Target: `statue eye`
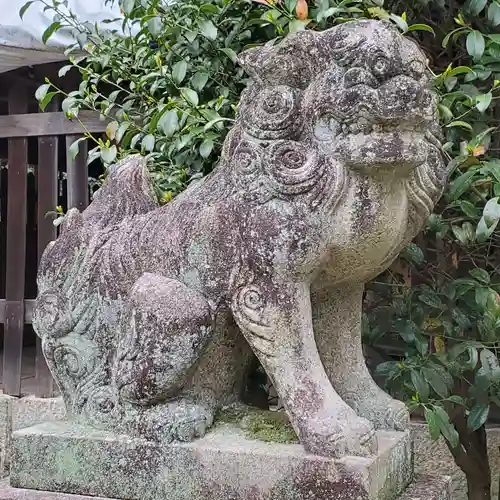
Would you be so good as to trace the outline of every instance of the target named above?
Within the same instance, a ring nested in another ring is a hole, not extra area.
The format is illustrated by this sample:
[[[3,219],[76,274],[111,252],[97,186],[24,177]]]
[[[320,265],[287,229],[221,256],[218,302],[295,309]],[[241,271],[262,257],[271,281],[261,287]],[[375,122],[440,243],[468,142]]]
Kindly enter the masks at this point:
[[[384,56],[380,55],[374,59],[372,66],[372,70],[374,74],[378,77],[386,77],[390,70],[390,62],[388,58]]]

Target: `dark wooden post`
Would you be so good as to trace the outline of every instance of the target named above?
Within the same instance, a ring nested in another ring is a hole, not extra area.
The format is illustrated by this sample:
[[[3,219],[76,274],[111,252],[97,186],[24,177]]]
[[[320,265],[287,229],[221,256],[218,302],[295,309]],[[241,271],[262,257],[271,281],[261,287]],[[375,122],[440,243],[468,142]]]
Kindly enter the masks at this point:
[[[47,216],[47,212],[55,210],[58,203],[58,136],[46,136],[38,139],[37,191],[37,237],[38,263],[48,243],[56,239],[57,230],[53,223],[53,217]],[[35,365],[37,382],[36,386],[37,396],[42,397],[49,397],[53,395],[53,380],[44,358],[41,345],[41,339],[37,336],[36,343],[36,358]],[[57,111],[58,103],[56,99],[50,103],[49,111]]]
[[[25,260],[26,254],[27,184],[27,138],[14,138],[9,140],[8,149],[8,190],[7,213],[7,243],[6,254],[7,260],[6,283],[5,323],[4,334],[3,379],[4,392],[10,395],[21,395],[21,373],[24,319]],[[8,100],[9,114],[27,113],[28,109],[28,93],[26,88],[16,84],[9,91]]]

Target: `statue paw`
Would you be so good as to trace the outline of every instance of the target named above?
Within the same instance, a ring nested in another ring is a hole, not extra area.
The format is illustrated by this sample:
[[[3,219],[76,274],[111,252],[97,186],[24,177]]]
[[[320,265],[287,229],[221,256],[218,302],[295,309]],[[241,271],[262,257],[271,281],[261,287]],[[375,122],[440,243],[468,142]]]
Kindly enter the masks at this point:
[[[137,414],[137,432],[140,436],[154,441],[170,443],[176,441],[185,442],[189,442],[204,436],[213,423],[215,411],[210,406],[191,402],[183,400],[177,400],[144,409]]]
[[[344,422],[335,421],[332,425],[322,425],[317,429],[310,431],[306,436],[302,436],[301,439],[307,452],[314,454],[339,458],[347,455],[362,456],[367,456],[373,454],[376,450],[376,444],[375,431],[371,423],[367,419],[356,417]],[[335,430],[329,433],[327,431],[328,427]]]
[[[403,402],[397,400],[393,400],[389,404],[380,424],[378,427],[382,429],[400,431],[405,431],[409,428],[410,420],[410,416],[408,410]]]
[[[408,429],[410,420],[408,411],[404,403],[393,398],[372,383],[370,388],[363,387],[356,391],[346,392],[342,394],[343,398],[356,413],[358,415],[365,418],[371,422],[376,429],[387,430],[404,431]]]

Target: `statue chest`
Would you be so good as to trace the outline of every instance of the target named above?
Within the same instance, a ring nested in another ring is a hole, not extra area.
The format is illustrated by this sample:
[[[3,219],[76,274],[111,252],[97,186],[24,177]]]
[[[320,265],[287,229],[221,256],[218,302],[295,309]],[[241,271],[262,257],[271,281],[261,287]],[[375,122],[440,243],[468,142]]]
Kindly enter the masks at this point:
[[[331,231],[331,245],[327,253],[327,258],[323,266],[322,274],[337,282],[348,279],[361,280],[373,273],[373,269],[379,266],[400,244],[404,236],[408,222],[408,199],[404,182],[398,181],[391,183],[376,182],[372,179],[366,179],[359,177],[352,181],[344,193],[343,198],[337,209]]]

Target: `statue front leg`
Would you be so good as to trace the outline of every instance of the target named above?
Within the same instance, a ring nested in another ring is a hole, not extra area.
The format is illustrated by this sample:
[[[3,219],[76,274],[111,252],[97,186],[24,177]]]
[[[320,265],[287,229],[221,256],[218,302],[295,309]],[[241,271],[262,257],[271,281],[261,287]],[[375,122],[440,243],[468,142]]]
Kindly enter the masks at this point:
[[[293,426],[306,450],[312,453],[338,457],[347,454],[363,454],[373,452],[374,434],[372,425],[366,420],[358,417],[355,413],[336,393],[326,374],[317,349],[313,333],[309,285],[301,283],[277,283],[268,277],[262,277],[239,289],[232,300],[232,308],[236,321],[273,382]]]
[[[338,393],[359,415],[369,420],[379,429],[406,430],[409,423],[409,414],[404,404],[394,399],[382,390],[374,381],[366,365],[362,349],[361,328],[363,284],[343,285],[336,288],[326,289],[313,287],[312,295],[313,311],[313,321],[317,344],[323,364],[330,380]]]

